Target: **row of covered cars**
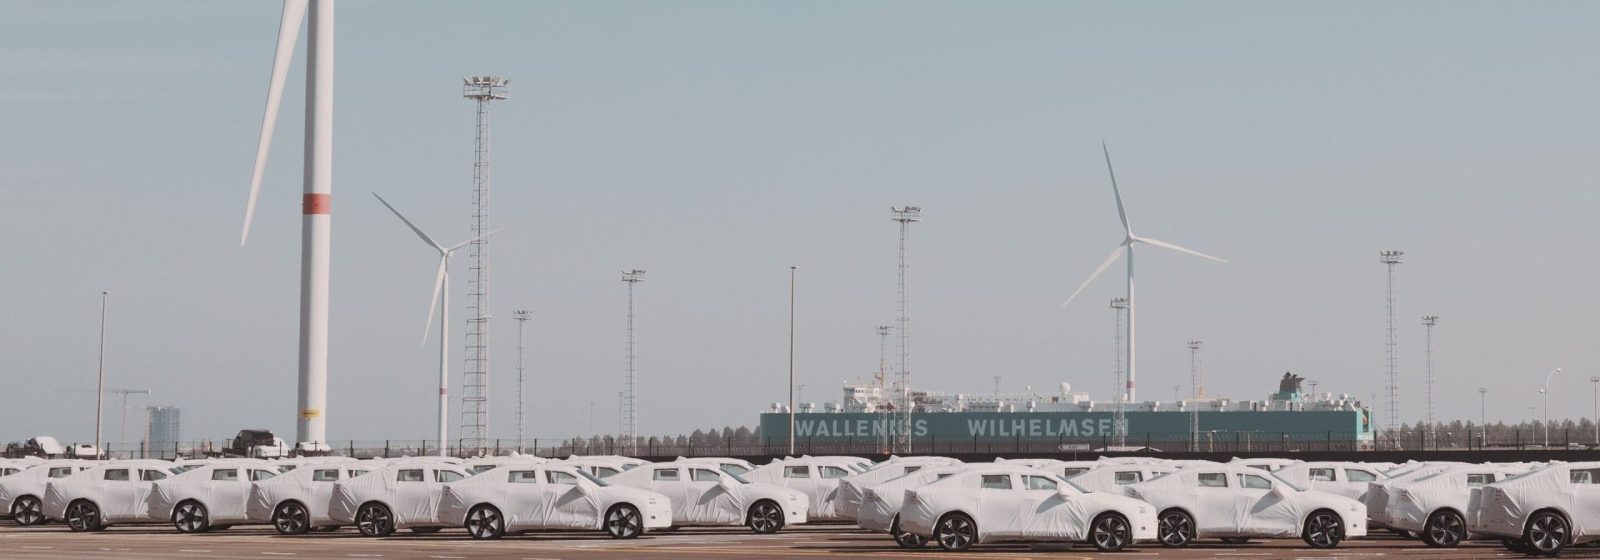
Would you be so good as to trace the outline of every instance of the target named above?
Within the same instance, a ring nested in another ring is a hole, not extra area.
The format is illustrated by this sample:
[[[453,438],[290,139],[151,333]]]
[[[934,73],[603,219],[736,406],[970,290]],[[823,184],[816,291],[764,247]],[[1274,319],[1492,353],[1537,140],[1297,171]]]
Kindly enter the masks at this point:
[[[0,510],[22,526],[58,521],[74,531],[94,531],[122,523],[169,523],[180,532],[216,531],[243,524],[267,524],[289,535],[351,527],[370,537],[460,529],[480,540],[539,530],[596,530],[618,539],[686,526],[744,526],[757,533],[774,533],[794,523],[843,522],[888,535],[902,547],[937,546],[958,552],[982,544],[1013,541],[1082,543],[1107,552],[1150,541],[1166,547],[1182,547],[1204,538],[1236,543],[1263,538],[1299,538],[1312,548],[1331,548],[1372,528],[1419,538],[1432,547],[1451,547],[1471,539],[1496,539],[1513,551],[1554,556],[1569,546],[1600,540],[1600,463],[1367,463],[1250,459],[1225,463],[1144,458],[1104,458],[1094,461],[1022,459],[969,464],[943,457],[892,457],[878,464],[859,457],[805,457],[778,459],[760,467],[731,458],[696,458],[657,463],[612,456],[549,460],[525,455],[468,459],[420,458],[354,460],[344,458],[91,461],[61,459],[0,462]]]

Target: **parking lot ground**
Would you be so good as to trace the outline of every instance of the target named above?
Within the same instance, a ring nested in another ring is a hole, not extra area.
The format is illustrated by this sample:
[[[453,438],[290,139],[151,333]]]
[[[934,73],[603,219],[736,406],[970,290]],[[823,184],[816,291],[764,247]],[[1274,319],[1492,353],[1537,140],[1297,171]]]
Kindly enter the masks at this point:
[[[545,533],[485,541],[470,540],[461,529],[422,536],[403,531],[392,538],[366,539],[351,529],[293,537],[280,536],[267,527],[241,527],[205,534],[178,534],[169,526],[118,526],[99,533],[70,533],[61,525],[27,528],[0,524],[0,559],[287,559],[474,560],[485,559],[548,560],[626,559],[631,560],[678,559],[783,559],[818,558],[899,560],[903,559],[984,558],[1071,560],[1077,558],[1271,560],[1353,560],[1402,558],[1406,560],[1521,558],[1492,543],[1471,543],[1455,549],[1433,549],[1418,542],[1383,535],[1350,541],[1333,550],[1311,550],[1298,540],[1264,540],[1235,546],[1206,541],[1184,549],[1166,549],[1151,543],[1117,554],[1101,554],[1086,546],[1044,545],[982,545],[965,554],[945,553],[933,545],[921,550],[900,549],[887,536],[869,533],[842,525],[811,525],[789,529],[777,535],[757,535],[740,528],[691,528],[629,540],[614,540],[595,533]],[[1570,549],[1563,558],[1600,558],[1600,548]]]

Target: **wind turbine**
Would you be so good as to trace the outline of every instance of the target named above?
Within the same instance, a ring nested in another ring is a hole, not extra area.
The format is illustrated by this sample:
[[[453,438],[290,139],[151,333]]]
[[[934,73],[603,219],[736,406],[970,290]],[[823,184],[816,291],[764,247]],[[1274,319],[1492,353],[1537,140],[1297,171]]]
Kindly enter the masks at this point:
[[[1167,242],[1134,235],[1116,180],[1106,144],[1101,142],[1121,221],[1126,237],[1061,306],[1065,307],[1126,252],[1127,260],[1126,294],[1127,304],[1127,336],[1126,356],[1127,372],[1124,402],[1136,402],[1135,367],[1135,274],[1133,252],[1134,246],[1139,243],[1180,252],[1224,263],[1223,259],[1202,253]]]
[[[449,335],[448,262],[454,251],[503,230],[502,228],[449,247],[442,246],[414,224],[374,191],[375,197],[410,228],[421,239],[440,253],[440,259],[434,283],[434,291],[430,304],[422,342],[426,343],[433,319],[435,308],[439,309],[441,326],[440,341],[438,409],[438,422],[439,456],[448,456],[448,434],[447,430],[448,404],[448,351]]]
[[[280,26],[241,236],[241,246],[245,245],[253,218],[287,75],[302,22],[309,11],[306,76],[305,147],[304,151],[301,283],[296,446],[300,451],[326,452],[326,410],[329,303],[329,271],[331,236],[334,0],[284,0]]]

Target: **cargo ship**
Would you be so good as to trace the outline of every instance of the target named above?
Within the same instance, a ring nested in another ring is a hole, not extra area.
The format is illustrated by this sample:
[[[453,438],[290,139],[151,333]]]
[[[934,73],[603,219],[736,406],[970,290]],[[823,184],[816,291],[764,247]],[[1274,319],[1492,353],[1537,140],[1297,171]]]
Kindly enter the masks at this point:
[[[1286,442],[1326,443],[1329,448],[1370,449],[1375,438],[1370,407],[1346,394],[1304,392],[1304,378],[1286,372],[1279,382],[1278,390],[1257,401],[1205,397],[1172,401],[1123,402],[1096,400],[1062,382],[1053,393],[1038,392],[973,394],[912,391],[909,428],[913,445],[965,442],[1054,442],[1064,449],[1158,448],[1199,450],[1248,448],[1251,441],[1282,446]],[[846,384],[839,402],[800,403],[794,415],[794,438],[810,443],[861,443],[893,440],[905,424],[901,404],[905,399],[884,384]],[[789,437],[789,410],[781,403],[760,414],[760,434],[766,441],[783,441]]]

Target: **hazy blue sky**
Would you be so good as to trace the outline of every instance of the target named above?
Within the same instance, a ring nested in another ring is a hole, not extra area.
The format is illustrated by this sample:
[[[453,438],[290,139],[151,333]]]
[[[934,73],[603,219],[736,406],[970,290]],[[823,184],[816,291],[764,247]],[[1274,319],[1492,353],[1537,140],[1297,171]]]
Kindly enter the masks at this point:
[[[1436,357],[1441,417],[1477,417],[1477,386],[1490,387],[1490,419],[1526,419],[1544,373],[1559,365],[1551,414],[1589,414],[1600,361],[1596,258],[1600,112],[1600,4],[1581,2],[888,3],[884,2],[345,2],[338,5],[330,439],[431,438],[437,345],[419,345],[436,257],[367,194],[375,189],[440,239],[465,239],[470,215],[472,105],[459,97],[461,75],[495,73],[512,78],[512,99],[495,107],[495,224],[515,226],[495,241],[492,436],[513,436],[514,307],[536,310],[528,335],[530,434],[552,438],[590,432],[614,433],[623,370],[626,267],[650,271],[638,291],[642,434],[756,423],[756,414],[784,395],[788,266],[800,265],[798,370],[807,400],[836,399],[839,384],[877,370],[877,326],[895,318],[895,230],[889,205],[923,205],[912,243],[915,386],[935,390],[989,392],[994,374],[1012,391],[1069,381],[1103,399],[1112,385],[1112,314],[1105,302],[1122,293],[1120,274],[1109,274],[1064,311],[1056,307],[1121,238],[1098,143],[1109,142],[1137,231],[1230,259],[1227,266],[1168,252],[1141,251],[1141,397],[1167,399],[1188,377],[1187,339],[1201,339],[1209,393],[1263,399],[1286,369],[1363,398],[1383,386],[1383,248],[1408,251],[1399,278],[1404,420],[1422,415],[1422,314],[1438,314]],[[0,2],[0,440],[52,433],[68,441],[92,438],[93,394],[65,392],[94,387],[99,290],[112,289],[108,386],[153,389],[132,402],[182,406],[187,438],[222,438],[247,425],[294,432],[304,54],[298,52],[251,242],[240,249],[238,235],[280,10],[280,2]]]

